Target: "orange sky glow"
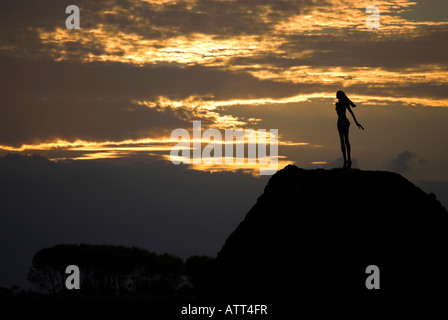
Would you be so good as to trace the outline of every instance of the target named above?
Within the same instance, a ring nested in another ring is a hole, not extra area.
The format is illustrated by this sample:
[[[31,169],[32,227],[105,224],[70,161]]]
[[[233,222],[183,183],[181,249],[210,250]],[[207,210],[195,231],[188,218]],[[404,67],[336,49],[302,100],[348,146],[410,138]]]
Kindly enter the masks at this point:
[[[148,89],[146,98],[143,94],[121,98],[131,111],[148,109],[185,123],[200,120],[209,128],[225,129],[246,128],[263,128],[266,117],[262,114],[247,116],[234,111],[251,107],[276,106],[317,101],[334,104],[335,88],[345,88],[351,93],[350,98],[359,104],[371,107],[393,104],[403,106],[448,107],[448,100],[440,88],[448,84],[448,67],[436,51],[438,44],[436,35],[448,31],[448,21],[418,15],[419,2],[404,0],[377,1],[333,0],[311,5],[301,1],[280,2],[220,1],[134,0],[129,7],[124,7],[118,2],[108,6],[81,3],[82,27],[78,30],[67,30],[63,24],[30,26],[38,46],[26,51],[13,41],[0,46],[2,54],[27,59],[45,58],[55,63],[72,63],[82,65],[97,65],[120,64],[143,69],[165,67],[178,70],[211,70],[234,76],[243,74],[245,81],[260,84],[260,89],[254,93],[240,92],[229,83],[209,92],[169,93]],[[66,137],[57,133],[13,142],[1,141],[0,148],[4,152],[68,151],[65,155],[52,156],[52,160],[116,159],[140,152],[166,159],[168,153],[173,144],[169,139],[171,127],[161,132],[153,131],[149,134],[142,130],[126,138],[88,137],[79,132]],[[376,47],[395,46],[398,52],[404,43],[411,46],[415,40],[417,51],[419,41],[435,41],[435,47],[393,58],[403,62],[403,66],[395,67],[370,53]],[[366,7],[373,4],[380,8],[380,28],[376,30],[366,29]],[[282,127],[278,144],[286,148],[319,144],[286,134],[282,135]],[[211,171],[235,170],[235,165],[204,165],[192,169]],[[285,92],[261,89],[263,84],[303,89],[300,94],[289,88]],[[231,22],[216,21],[221,9]],[[308,163],[315,165],[328,163],[320,158]],[[244,15],[255,21],[250,26],[244,22]],[[295,162],[285,156],[282,160],[282,164]],[[48,97],[36,95],[36,100],[47,101]],[[250,166],[240,165],[243,171],[251,170]],[[241,23],[241,29],[237,29],[232,22]],[[354,58],[346,57],[345,52]],[[366,63],[361,62],[364,55]]]

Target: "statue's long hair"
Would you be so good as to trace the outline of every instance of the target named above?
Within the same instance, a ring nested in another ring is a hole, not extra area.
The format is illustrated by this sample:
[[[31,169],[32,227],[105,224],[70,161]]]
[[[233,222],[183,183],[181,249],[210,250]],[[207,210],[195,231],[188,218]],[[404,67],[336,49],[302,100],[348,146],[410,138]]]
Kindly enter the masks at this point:
[[[356,107],[356,106],[347,96],[343,91],[339,90],[336,95],[337,99],[341,102],[348,102],[352,107]]]

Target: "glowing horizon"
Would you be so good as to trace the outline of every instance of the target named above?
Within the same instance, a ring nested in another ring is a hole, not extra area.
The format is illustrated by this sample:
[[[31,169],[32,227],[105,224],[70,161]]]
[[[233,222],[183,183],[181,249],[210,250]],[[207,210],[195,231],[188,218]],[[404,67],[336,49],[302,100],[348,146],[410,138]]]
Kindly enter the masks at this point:
[[[375,121],[376,116],[362,117],[370,107],[383,111],[382,107],[428,108],[433,124],[440,119],[438,110],[447,108],[448,67],[444,37],[448,31],[448,19],[441,14],[447,4],[437,0],[431,8],[421,1],[401,0],[381,0],[367,3],[354,0],[316,2],[303,0],[274,2],[264,1],[142,0],[95,2],[80,0],[81,28],[75,30],[66,28],[64,8],[49,12],[32,1],[24,8],[17,6],[3,22],[11,25],[12,37],[4,27],[0,52],[2,58],[4,92],[1,97],[2,113],[0,151],[45,154],[52,159],[88,161],[92,159],[119,160],[145,155],[152,160],[161,159],[170,149],[169,132],[180,126],[187,128],[192,121],[199,120],[208,128],[220,129],[277,128],[280,134],[279,143],[287,153],[285,161],[306,156],[306,163],[315,166],[333,162],[339,139],[330,118],[337,90],[344,90],[359,107],[361,121]],[[367,5],[376,5],[380,11],[379,29],[370,29],[366,27]],[[426,154],[427,150],[415,137],[409,147],[406,141],[399,144]],[[390,126],[375,134],[385,140],[396,134]],[[301,153],[301,146],[320,146],[319,151],[307,149],[309,156]],[[379,143],[366,131],[369,143]],[[317,103],[328,107],[324,112],[316,108]],[[433,127],[428,124],[422,129],[432,133]],[[409,128],[402,140],[414,134]],[[388,150],[388,158],[396,150],[391,146]],[[431,151],[434,159],[440,158],[436,151]],[[326,127],[319,126],[323,116]],[[376,164],[386,160],[375,157]],[[374,161],[365,153],[365,161]],[[294,119],[301,123],[301,127],[295,126]],[[358,144],[358,151],[367,146]]]

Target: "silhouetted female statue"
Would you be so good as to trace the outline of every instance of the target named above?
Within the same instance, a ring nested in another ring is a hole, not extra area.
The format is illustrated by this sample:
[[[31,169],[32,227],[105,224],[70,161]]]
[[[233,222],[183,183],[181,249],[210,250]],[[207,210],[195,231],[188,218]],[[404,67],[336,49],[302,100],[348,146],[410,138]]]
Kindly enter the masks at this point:
[[[337,126],[340,138],[341,145],[341,149],[343,156],[344,161],[343,168],[351,168],[352,161],[351,160],[351,148],[349,140],[349,129],[350,123],[346,115],[346,109],[350,112],[356,124],[360,129],[364,130],[361,124],[358,123],[352,110],[349,106],[356,107],[356,105],[348,98],[344,92],[339,90],[336,95],[338,101],[336,104],[336,110],[338,118]]]

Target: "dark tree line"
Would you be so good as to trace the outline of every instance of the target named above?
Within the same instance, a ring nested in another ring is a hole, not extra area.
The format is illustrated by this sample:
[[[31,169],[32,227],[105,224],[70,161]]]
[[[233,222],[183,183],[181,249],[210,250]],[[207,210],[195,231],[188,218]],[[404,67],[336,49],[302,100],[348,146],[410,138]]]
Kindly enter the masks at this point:
[[[108,245],[89,245],[85,244],[75,245],[64,244],[42,249],[34,255],[31,268],[29,269],[28,278],[41,291],[51,293],[58,293],[66,290],[65,281],[68,275],[64,273],[68,265],[75,265],[79,267],[81,288],[83,292],[89,292],[115,294],[142,293],[149,294],[169,294],[181,290],[194,290],[198,285],[201,274],[213,258],[192,256],[185,263],[181,258],[168,254],[157,254],[140,248]]]

